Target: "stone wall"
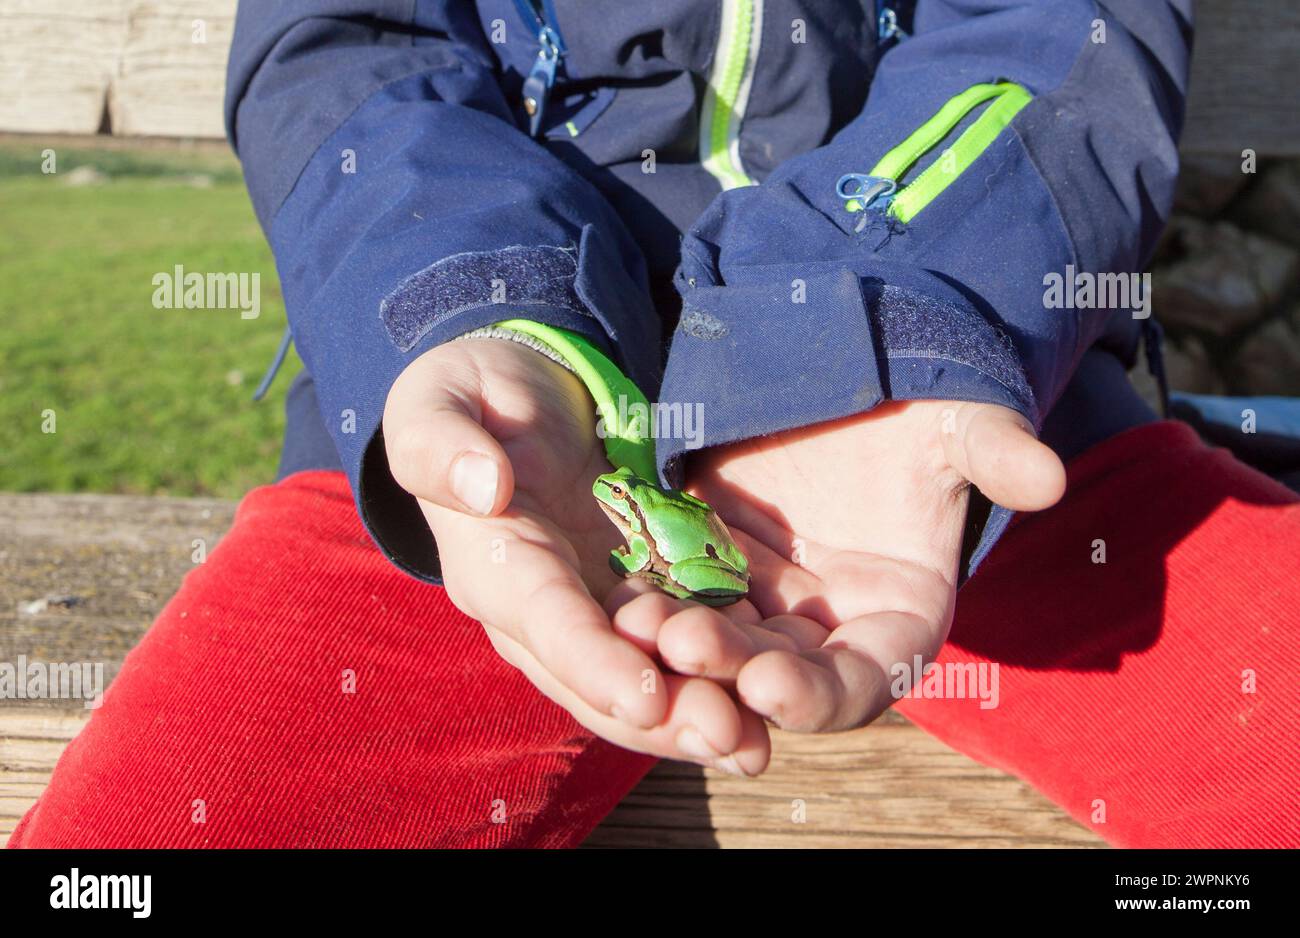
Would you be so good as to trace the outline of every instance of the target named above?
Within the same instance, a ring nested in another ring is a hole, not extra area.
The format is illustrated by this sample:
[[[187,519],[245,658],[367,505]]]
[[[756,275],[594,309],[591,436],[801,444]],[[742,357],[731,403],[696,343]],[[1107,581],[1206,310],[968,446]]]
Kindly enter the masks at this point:
[[[1243,173],[1241,156],[1184,155],[1175,213],[1152,262],[1152,302],[1154,314],[1167,333],[1166,362],[1172,388],[1196,393],[1300,396],[1300,159],[1261,161],[1256,173]]]

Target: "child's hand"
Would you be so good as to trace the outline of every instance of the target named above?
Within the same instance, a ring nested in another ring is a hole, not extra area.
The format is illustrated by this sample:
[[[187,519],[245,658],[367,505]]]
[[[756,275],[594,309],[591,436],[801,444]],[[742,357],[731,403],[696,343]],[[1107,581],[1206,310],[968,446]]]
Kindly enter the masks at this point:
[[[689,630],[679,616],[641,633],[642,642],[654,641],[665,664],[680,672],[735,682],[741,702],[784,728],[797,731],[829,731],[852,728],[874,719],[893,702],[891,666],[920,655],[929,662],[944,642],[952,619],[956,577],[970,481],[994,502],[1018,510],[1038,510],[1056,503],[1064,489],[1064,468],[1054,453],[1035,439],[1025,420],[1004,407],[954,402],[913,402],[883,405],[869,414],[712,451],[690,466],[692,488],[715,507],[738,536],[751,561],[753,603],[767,619],[761,626],[740,624],[704,609],[692,610]]]
[[[662,674],[646,652],[615,632],[599,601],[619,582],[608,566],[609,551],[621,540],[590,494],[595,476],[610,469],[595,430],[595,408],[581,381],[533,349],[499,338],[457,340],[429,351],[407,367],[388,395],[383,427],[390,470],[400,485],[417,497],[438,544],[446,590],[459,609],[483,623],[497,651],[587,728],[626,748],[757,775],[766,765],[770,746],[763,721],[738,704],[713,681]]]

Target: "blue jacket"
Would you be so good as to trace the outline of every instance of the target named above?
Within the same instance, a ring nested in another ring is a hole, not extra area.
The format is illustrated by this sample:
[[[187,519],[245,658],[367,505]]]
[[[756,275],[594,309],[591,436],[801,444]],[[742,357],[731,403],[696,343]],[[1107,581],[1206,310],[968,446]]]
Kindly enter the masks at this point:
[[[288,466],[341,465],[350,478],[361,515],[380,547],[403,569],[436,582],[438,559],[412,499],[395,486],[385,464],[380,425],[385,397],[401,369],[427,349],[488,323],[516,314],[580,332],[608,352],[653,400],[702,404],[706,447],[868,411],[884,399],[937,398],[1000,403],[1024,413],[1063,456],[1153,417],[1126,381],[1145,322],[1128,309],[1046,300],[1048,278],[1141,272],[1171,206],[1190,46],[1190,0],[923,0],[882,5],[843,0],[300,0],[241,3],[230,60],[226,123],[277,262],[294,339],[309,375],[291,394]],[[971,571],[1008,523],[1010,512],[992,507],[965,566]],[[659,440],[662,479],[678,483],[685,441]],[[324,424],[338,460],[310,442]],[[320,417],[300,412],[314,398]]]

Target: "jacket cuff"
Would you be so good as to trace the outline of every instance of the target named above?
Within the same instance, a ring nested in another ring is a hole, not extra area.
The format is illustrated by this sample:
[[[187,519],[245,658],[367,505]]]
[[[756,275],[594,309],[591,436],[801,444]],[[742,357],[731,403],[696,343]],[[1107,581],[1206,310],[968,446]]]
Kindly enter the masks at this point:
[[[692,439],[659,439],[657,453],[662,482],[678,487],[683,479],[683,459],[690,449],[722,445],[864,413],[886,400],[947,399],[999,404],[1016,410],[1037,425],[1039,412],[1014,347],[959,289],[933,273],[918,268],[875,262],[870,270],[856,270],[842,264],[800,264],[734,272],[727,286],[698,286],[684,289],[684,309],[673,341],[660,398],[661,405],[691,407],[702,416],[700,430]],[[1010,521],[1011,512],[995,507],[983,527],[965,573],[971,573]]]
[[[518,316],[578,333],[650,387],[657,379],[656,343],[640,335],[654,319],[646,310],[634,308],[639,292],[590,226],[585,227],[579,245],[516,245],[492,251],[468,252],[444,258],[405,278],[379,301],[368,337],[314,334],[317,355],[323,341],[336,348],[327,356],[336,362],[329,379],[318,387],[322,411],[355,495],[358,512],[375,543],[390,561],[412,576],[430,583],[442,582],[437,547],[423,522],[416,499],[397,484],[388,468],[381,423],[387,393],[404,368],[426,351],[475,329]],[[346,367],[338,367],[344,345],[348,346]]]

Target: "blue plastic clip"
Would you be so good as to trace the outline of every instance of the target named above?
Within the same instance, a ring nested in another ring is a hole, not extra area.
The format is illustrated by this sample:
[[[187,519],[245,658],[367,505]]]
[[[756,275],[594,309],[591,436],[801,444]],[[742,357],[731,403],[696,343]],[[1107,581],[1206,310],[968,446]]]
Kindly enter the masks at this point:
[[[846,200],[848,211],[854,212],[877,208],[881,210],[887,209],[897,189],[897,183],[893,179],[857,173],[848,173],[839,178],[836,187],[836,191],[840,198]]]
[[[878,18],[878,39],[882,44],[892,38],[896,38],[900,41],[908,38],[908,34],[899,27],[897,13],[891,8],[882,6]]]

